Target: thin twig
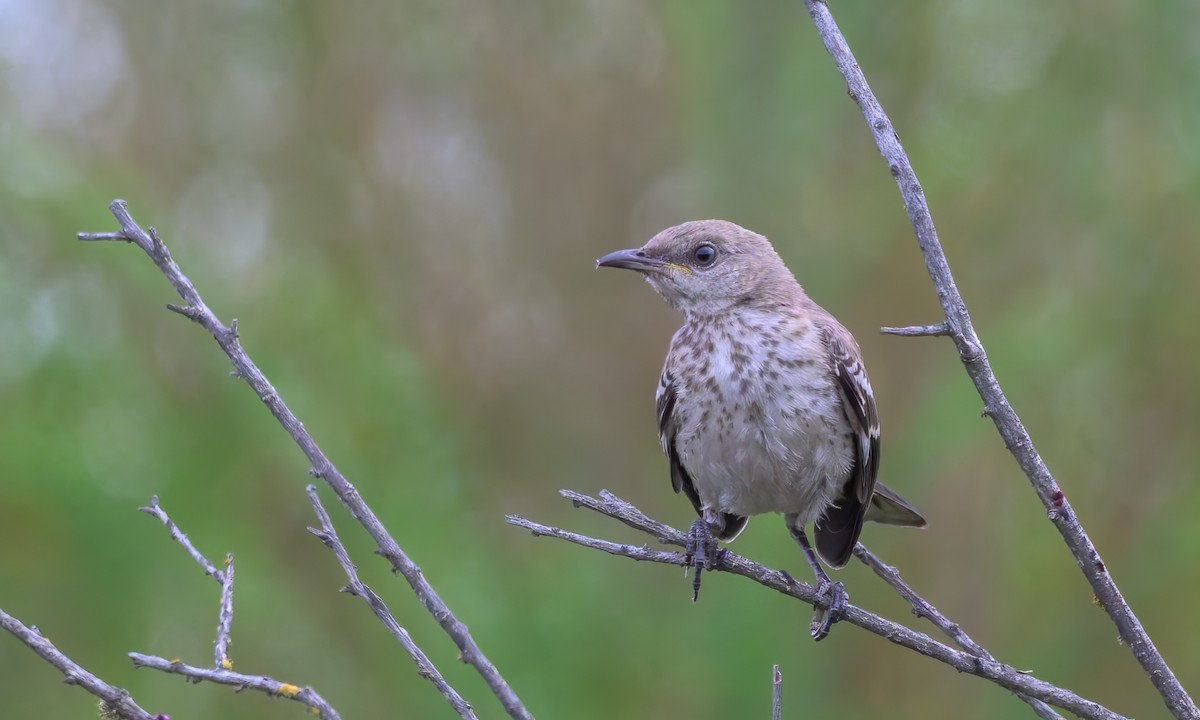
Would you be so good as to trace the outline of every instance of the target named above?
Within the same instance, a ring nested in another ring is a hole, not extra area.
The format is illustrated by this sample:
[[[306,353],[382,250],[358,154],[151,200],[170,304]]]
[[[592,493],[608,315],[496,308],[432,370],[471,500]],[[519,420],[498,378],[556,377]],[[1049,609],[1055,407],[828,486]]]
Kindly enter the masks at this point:
[[[147,667],[186,676],[197,682],[207,680],[243,688],[252,688],[272,695],[285,697],[303,703],[325,720],[340,720],[339,715],[316,691],[275,680],[266,676],[252,676],[233,672],[233,664],[228,655],[233,617],[234,558],[227,553],[224,570],[219,570],[192,543],[161,506],[158,497],[153,495],[150,505],[138,509],[157,518],[167,527],[171,535],[206,572],[222,585],[220,609],[214,651],[214,665],[212,669],[197,668],[185,664],[178,660],[167,660],[160,657],[133,652],[127,654],[136,667]]]
[[[671,526],[648,517],[632,504],[627,503],[606,489],[599,490],[599,499],[567,489],[559,490],[561,496],[569,500],[576,507],[585,507],[618,520],[635,529],[649,533],[662,543],[685,547],[688,543],[688,535]],[[613,508],[620,509],[616,514],[612,512]]]
[[[225,569],[221,574],[222,590],[216,640],[214,646],[214,667],[229,670],[234,666],[228,655],[228,649],[231,642],[231,628],[233,616],[234,559],[232,554],[226,554]]]
[[[476,716],[471,707],[445,679],[432,662],[390,612],[385,602],[368,586],[361,581],[354,565],[339,538],[327,512],[321,503],[315,486],[309,484],[307,492],[322,529],[311,528],[307,529],[332,551],[349,579],[349,584],[342,588],[343,592],[360,597],[401,645],[417,665],[418,674],[434,683],[447,701],[464,720],[475,720]]]
[[[857,543],[854,549],[855,556],[869,567],[911,605],[914,614],[918,617],[927,619],[940,629],[957,645],[965,651],[975,656],[989,660],[994,660],[993,656],[984,648],[976,642],[956,623],[950,620],[935,607],[912,589],[901,577],[897,569],[884,563],[880,558],[870,551],[861,543]],[[1022,693],[1015,693],[1018,698],[1030,705],[1036,714],[1044,720],[1062,720],[1062,717],[1045,703]]]
[[[937,324],[929,325],[898,327],[881,327],[879,331],[883,334],[910,337],[935,336],[949,336],[951,332],[947,324],[943,322]]]
[[[118,241],[132,243],[133,241],[122,232],[99,232],[93,233],[81,232],[77,234],[77,239],[81,241]]]
[[[954,280],[936,232],[924,193],[892,124],[872,92],[860,68],[826,3],[821,0],[805,0],[806,6],[827,49],[848,86],[849,94],[857,103],[901,193],[908,214],[962,363],[984,402],[984,413],[991,417],[1005,444],[1029,479],[1055,528],[1059,531],[1098,600],[1113,621],[1123,642],[1128,646],[1176,718],[1200,718],[1200,710],[1182,686],[1123,597],[1094,546],[1001,389]]]
[[[300,448],[311,465],[310,474],[326,482],[338,498],[375,541],[379,553],[388,560],[394,571],[402,574],[424,606],[459,648],[462,660],[475,668],[501,703],[508,715],[517,720],[532,720],[532,715],[473,638],[467,628],[453,613],[425,578],[419,566],[406,555],[356,489],[332,463],[242,347],[235,322],[226,327],[209,308],[192,283],[175,262],[154,228],[143,230],[131,217],[123,200],[114,200],[109,207],[123,230],[119,233],[80,233],[80,240],[122,240],[134,243],[148,255],[186,304],[171,308],[195,322],[209,332],[233,364],[235,375],[245,381]]]
[[[844,620],[903,647],[939,661],[959,671],[989,680],[1013,692],[1022,693],[1089,719],[1124,720],[1122,716],[1099,704],[995,660],[954,649],[929,637],[856,606],[848,604]],[[785,572],[768,568],[723,548],[715,557],[712,569],[740,575],[807,604],[823,606],[829,600],[809,584],[798,582]],[[685,563],[685,554],[593,538],[509,515],[506,521],[540,536],[556,537],[578,545],[637,560],[680,566]],[[639,509],[610,493],[594,498],[568,491],[562,491],[563,495],[577,504],[618,520],[664,542],[679,546],[687,542],[685,533],[648,518]]]
[[[141,507],[139,511],[152,515],[161,521],[168,530],[172,539],[182,546],[195,561],[204,569],[206,574],[212,577],[219,583],[224,585],[223,573],[198,550],[161,507],[157,495],[152,495],[150,505]]]
[[[508,515],[505,519],[507,523],[528,530],[536,537],[551,537],[614,555],[628,558],[632,560],[681,566],[685,566],[687,562],[684,554],[679,552],[655,550],[646,545],[634,545],[593,538],[559,528],[538,523],[519,516]],[[807,602],[817,601],[817,594],[813,591],[801,598]]]
[[[12,634],[45,660],[64,674],[64,683],[77,685],[101,700],[107,710],[126,720],[158,720],[164,716],[155,716],[138,706],[126,690],[108,684],[73,661],[55,647],[53,643],[36,629],[25,625],[14,617],[0,610],[0,626]]]
[[[227,670],[232,670],[232,663],[228,655],[228,649],[231,642],[231,628],[234,614],[233,603],[234,563],[233,554],[227,554],[224,571],[220,570],[199,551],[161,506],[157,495],[153,495],[149,505],[139,508],[140,511],[154,516],[167,528],[173,540],[180,544],[197,563],[204,569],[206,574],[214,578],[222,586],[221,599],[214,651],[214,667]]]
[[[772,720],[782,720],[782,676],[779,664],[773,665],[772,680]]]
[[[243,674],[220,668],[206,668],[191,666],[179,661],[138,653],[129,653],[128,656],[136,668],[147,667],[168,673],[181,675],[195,682],[208,681],[243,689],[251,689],[265,693],[273,697],[281,697],[301,703],[308,707],[312,713],[324,720],[340,720],[340,716],[333,707],[311,688],[285,683],[266,676]]]

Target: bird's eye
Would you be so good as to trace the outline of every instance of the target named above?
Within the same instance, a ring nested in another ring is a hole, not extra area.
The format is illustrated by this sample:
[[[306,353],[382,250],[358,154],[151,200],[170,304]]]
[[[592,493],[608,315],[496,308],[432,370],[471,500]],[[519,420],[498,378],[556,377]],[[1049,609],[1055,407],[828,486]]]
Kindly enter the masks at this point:
[[[717,254],[716,249],[711,245],[706,243],[696,247],[693,254],[698,265],[702,267],[706,267],[710,265],[715,261]]]

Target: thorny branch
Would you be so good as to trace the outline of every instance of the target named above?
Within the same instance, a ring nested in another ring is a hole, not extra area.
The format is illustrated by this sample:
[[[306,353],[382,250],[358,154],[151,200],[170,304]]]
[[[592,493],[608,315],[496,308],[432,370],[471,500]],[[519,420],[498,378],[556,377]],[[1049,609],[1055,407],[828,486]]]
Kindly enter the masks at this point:
[[[1099,704],[984,655],[954,649],[925,635],[856,606],[848,605],[844,620],[896,644],[946,664],[958,671],[986,679],[1011,691],[1069,711],[1084,719],[1123,720],[1122,716]],[[688,542],[686,533],[648,517],[637,508],[604,490],[598,498],[564,489],[561,494],[577,506],[584,507],[620,521],[655,538],[661,543],[682,547]],[[716,555],[712,569],[743,576],[773,590],[813,605],[823,605],[829,600],[809,584],[798,582],[784,572],[768,568],[724,548]],[[536,536],[554,537],[579,545],[635,560],[681,566],[686,564],[683,553],[593,538],[531,521],[517,516],[507,516],[507,522],[530,531]]]
[[[1029,479],[1054,527],[1059,531],[1098,600],[1113,621],[1124,644],[1128,646],[1176,718],[1199,718],[1200,710],[1182,686],[1123,597],[1089,537],[1001,389],[954,280],[941,245],[923,191],[893,125],[872,92],[863,73],[825,2],[818,0],[805,0],[805,4],[827,49],[848,86],[849,95],[856,101],[899,189],[945,316],[945,325],[964,366],[1005,444]],[[896,333],[901,334],[938,334],[934,333]]]
[[[219,570],[197,549],[163,509],[156,494],[149,505],[138,509],[157,518],[168,528],[171,535],[206,572],[217,580],[222,586],[221,600],[214,654],[214,667],[210,669],[191,666],[175,660],[132,652],[128,656],[136,668],[147,667],[185,676],[194,682],[207,680],[236,687],[240,690],[248,688],[260,691],[275,697],[282,697],[302,703],[323,720],[340,720],[339,713],[315,691],[307,687],[303,688],[265,676],[255,676],[232,672],[233,664],[227,655],[233,616],[232,592],[234,577],[232,555],[227,555],[224,571]]]
[[[114,200],[109,207],[122,228],[120,232],[78,233],[80,241],[120,241],[134,244],[149,256],[184,301],[185,305],[167,305],[170,309],[192,320],[209,332],[233,364],[235,375],[245,381],[297,444],[311,465],[310,474],[325,481],[342,503],[375,541],[380,555],[387,559],[394,571],[403,575],[423,605],[458,647],[462,660],[476,669],[510,716],[516,720],[532,720],[532,715],[476,642],[464,624],[458,619],[425,578],[419,566],[409,558],[355,488],[324,453],[241,345],[236,320],[227,327],[208,307],[190,280],[178,266],[153,227],[145,231],[132,219],[123,200]]]
[[[341,591],[361,598],[401,645],[416,664],[420,675],[432,681],[448,702],[464,720],[475,720],[476,716],[471,707],[444,678],[431,661],[394,617],[383,600],[368,586],[361,582],[355,566],[341,542],[327,512],[321,503],[315,486],[309,484],[307,492],[322,529],[309,527],[309,531],[333,552],[350,581]]]

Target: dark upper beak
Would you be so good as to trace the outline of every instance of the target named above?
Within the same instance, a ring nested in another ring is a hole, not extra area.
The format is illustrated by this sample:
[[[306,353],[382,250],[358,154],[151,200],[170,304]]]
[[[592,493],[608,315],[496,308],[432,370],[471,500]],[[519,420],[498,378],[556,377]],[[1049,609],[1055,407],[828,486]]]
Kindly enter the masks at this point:
[[[648,257],[642,249],[627,249],[610,253],[596,260],[596,267],[611,267],[635,270],[644,272],[662,269],[668,263],[656,258]]]

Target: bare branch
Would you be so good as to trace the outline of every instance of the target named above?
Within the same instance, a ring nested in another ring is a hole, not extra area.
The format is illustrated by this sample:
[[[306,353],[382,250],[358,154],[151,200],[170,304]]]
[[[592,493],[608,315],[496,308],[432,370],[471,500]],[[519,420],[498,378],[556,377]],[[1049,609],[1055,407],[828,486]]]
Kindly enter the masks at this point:
[[[903,580],[895,567],[887,565],[861,543],[857,543],[854,549],[855,556],[869,567],[902,597],[911,604],[914,615],[929,620],[946,634],[955,644],[972,655],[989,660],[994,660],[993,656],[984,648],[973,640],[958,624],[953,622],[917,593]],[[1045,720],[1062,720],[1061,716],[1043,702],[1021,693],[1016,693],[1017,697],[1031,706],[1035,713]]]
[[[241,688],[249,688],[295,700],[304,704],[325,720],[340,720],[336,711],[313,690],[278,681],[266,676],[253,676],[232,672],[233,664],[228,655],[228,648],[231,642],[231,628],[233,617],[233,600],[234,562],[232,554],[227,554],[224,571],[219,570],[192,544],[187,536],[170,518],[155,495],[151,499],[151,504],[138,509],[158,518],[168,529],[172,538],[181,545],[206,572],[222,585],[221,600],[214,652],[214,669],[195,668],[178,661],[134,652],[127,655],[136,667],[148,667],[170,673],[184,675],[196,682],[208,680]]]
[[[935,336],[949,336],[951,332],[947,324],[944,322],[939,324],[917,326],[897,327],[881,327],[879,331],[883,334],[910,337]]]
[[[308,707],[312,712],[323,720],[340,720],[340,715],[320,695],[310,688],[282,682],[266,676],[248,675],[221,668],[203,668],[188,665],[179,661],[134,652],[127,654],[134,666],[138,668],[147,667],[168,673],[181,675],[195,682],[209,681],[238,688],[238,690],[251,689],[265,693],[273,697],[281,697],[301,703]]]
[[[342,591],[361,598],[416,663],[419,675],[432,681],[456,712],[465,720],[475,720],[476,716],[471,707],[444,678],[431,661],[394,617],[383,600],[368,586],[361,582],[355,566],[341,542],[327,512],[321,503],[315,486],[309,484],[307,492],[322,529],[308,528],[311,533],[319,539],[333,552],[349,579],[349,583]]]
[[[621,521],[630,527],[651,534],[662,543],[687,547],[688,535],[671,526],[648,517],[636,507],[607,490],[600,490],[598,499],[564,488],[559,494],[570,501],[576,507],[584,507]]]
[[[157,495],[152,495],[150,505],[139,508],[139,511],[152,515],[165,525],[174,541],[180,544],[197,563],[204,569],[206,574],[214,578],[222,587],[221,599],[214,651],[214,667],[227,670],[232,669],[232,663],[228,656],[228,648],[231,642],[231,627],[233,619],[233,600],[234,562],[232,554],[227,554],[224,571],[218,570],[214,564],[196,548],[161,506]]]
[[[133,241],[122,232],[107,232],[89,233],[81,232],[77,234],[77,239],[81,241],[119,241],[132,243]]]
[[[232,662],[228,655],[228,650],[231,640],[231,627],[233,619],[233,602],[234,560],[232,554],[226,554],[225,569],[221,574],[222,590],[216,640],[214,646],[214,667],[228,670],[232,669]]]
[[[109,207],[123,230],[115,234],[80,233],[80,240],[126,240],[135,244],[147,254],[183,299],[186,305],[172,307],[208,331],[233,364],[233,374],[247,383],[299,447],[311,465],[310,474],[325,481],[343,504],[374,540],[380,553],[406,580],[424,606],[459,648],[462,660],[475,668],[501,703],[508,715],[518,720],[532,720],[532,716],[501,674],[479,647],[465,625],[458,619],[425,578],[419,566],[406,555],[356,489],[332,463],[242,347],[235,322],[227,326],[209,309],[188,277],[184,275],[153,228],[144,231],[132,218],[123,200],[114,200]]]
[[[1125,720],[1122,716],[1101,705],[988,657],[980,657],[950,647],[931,638],[854,605],[848,605],[844,620],[896,644],[946,664],[958,671],[986,679],[1015,693],[1021,693],[1089,719]],[[811,585],[798,582],[785,572],[768,568],[724,548],[716,554],[712,569],[746,577],[768,588],[815,606],[824,606],[828,598],[817,593]],[[668,551],[592,538],[510,515],[506,522],[531,531],[535,536],[548,536],[630,559],[680,566],[686,564],[683,553]],[[608,492],[596,499],[575,492],[563,491],[563,495],[577,504],[618,520],[655,538],[664,538],[669,544],[683,544],[684,533],[645,516],[640,510]]]
[[[782,720],[782,676],[779,664],[774,664],[772,675],[773,680],[772,685],[772,720]]]
[[[37,654],[64,674],[64,683],[78,685],[101,700],[106,710],[126,720],[159,720],[164,716],[154,716],[137,705],[126,690],[110,685],[89,672],[69,658],[55,647],[53,643],[36,629],[26,626],[14,617],[0,610],[0,626],[22,641]]]
[[[189,539],[170,518],[160,505],[158,495],[152,495],[150,505],[141,507],[139,511],[152,515],[161,521],[168,530],[173,540],[180,544],[197,563],[204,569],[206,574],[212,577],[220,584],[225,585],[222,573],[193,545]]]
[[[505,519],[507,523],[528,530],[536,537],[552,537],[610,554],[629,558],[633,560],[683,566],[687,565],[684,554],[677,552],[654,550],[645,545],[637,546],[593,538],[554,527],[540,524],[518,516],[508,515]],[[815,592],[811,596],[817,598]]]
[[[1059,531],[1098,600],[1113,621],[1123,642],[1128,646],[1176,718],[1200,718],[1200,710],[1182,686],[1123,597],[1094,546],[1001,389],[954,280],[936,232],[923,191],[893,125],[875,97],[826,3],[821,0],[805,0],[806,6],[827,49],[848,86],[849,95],[857,102],[900,192],[962,363],[984,402],[984,413],[991,417],[1005,444],[1029,479],[1053,525]]]

